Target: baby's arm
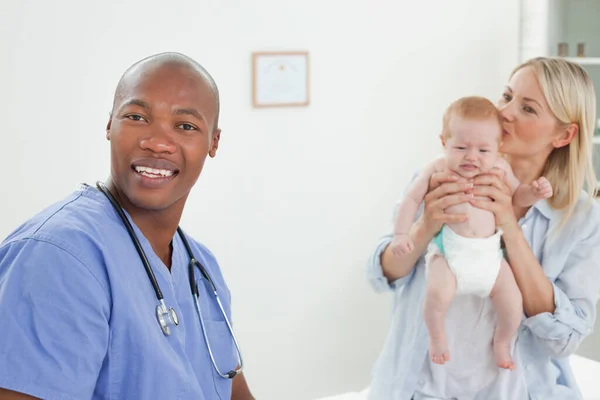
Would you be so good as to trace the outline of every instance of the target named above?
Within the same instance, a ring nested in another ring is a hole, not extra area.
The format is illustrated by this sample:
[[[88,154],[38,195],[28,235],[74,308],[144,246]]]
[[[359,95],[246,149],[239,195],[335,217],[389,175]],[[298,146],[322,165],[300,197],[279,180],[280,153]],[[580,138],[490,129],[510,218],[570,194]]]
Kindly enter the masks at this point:
[[[513,204],[522,207],[527,207],[531,206],[539,200],[549,198],[553,195],[553,190],[549,181],[545,177],[541,177],[529,184],[520,184],[513,195]]]
[[[506,172],[505,179],[511,190],[513,204],[519,207],[528,207],[532,205],[540,199],[548,198],[552,196],[552,187],[548,180],[544,177],[541,177],[529,184],[520,183],[514,174],[508,162],[502,157],[496,166],[502,169]]]
[[[396,212],[396,217],[394,222],[393,237],[391,248],[393,253],[399,255],[408,254],[412,251],[414,246],[409,236],[409,231],[417,214],[419,208],[428,190],[430,178],[435,171],[442,170],[445,163],[445,159],[441,158],[435,160],[424,168],[410,186],[398,206]]]

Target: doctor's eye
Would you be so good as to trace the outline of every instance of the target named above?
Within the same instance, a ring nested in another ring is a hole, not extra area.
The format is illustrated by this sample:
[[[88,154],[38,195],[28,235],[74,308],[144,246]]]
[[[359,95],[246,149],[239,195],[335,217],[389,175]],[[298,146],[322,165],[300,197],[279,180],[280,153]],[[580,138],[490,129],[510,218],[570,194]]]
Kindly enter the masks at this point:
[[[126,115],[126,119],[127,118],[134,121],[145,121],[145,119],[139,115],[135,114],[129,114],[131,115]]]
[[[196,127],[190,124],[186,123],[183,123],[176,126],[179,128],[188,131],[194,130],[198,130]]]

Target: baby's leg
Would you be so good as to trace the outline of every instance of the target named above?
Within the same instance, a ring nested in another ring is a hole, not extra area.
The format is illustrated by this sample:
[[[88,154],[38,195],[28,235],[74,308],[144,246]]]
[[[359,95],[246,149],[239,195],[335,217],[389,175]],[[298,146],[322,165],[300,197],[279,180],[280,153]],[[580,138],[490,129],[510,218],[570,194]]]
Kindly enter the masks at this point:
[[[447,263],[444,257],[440,256],[434,256],[431,260],[428,266],[426,293],[424,304],[424,318],[429,334],[430,339],[429,352],[431,359],[434,363],[443,364],[450,359],[446,338],[445,327],[445,317],[456,291],[456,280]]]
[[[510,353],[510,343],[521,323],[523,311],[522,300],[522,296],[514,277],[511,269],[506,260],[503,259],[500,270],[490,297],[497,314],[497,323],[494,336],[493,346],[495,358],[498,366],[505,369],[514,370],[515,366]]]

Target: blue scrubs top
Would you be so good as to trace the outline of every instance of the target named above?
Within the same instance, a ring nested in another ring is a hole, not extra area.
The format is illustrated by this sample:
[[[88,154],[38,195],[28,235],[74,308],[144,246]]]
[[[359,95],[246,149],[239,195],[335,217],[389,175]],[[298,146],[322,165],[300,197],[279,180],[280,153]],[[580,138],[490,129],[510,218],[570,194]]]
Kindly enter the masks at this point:
[[[170,272],[154,252],[149,243],[130,219],[145,251],[164,296],[167,307],[174,307],[179,318],[179,326],[172,328],[168,337],[163,334],[155,317],[156,297],[143,265],[121,220],[104,195],[91,186],[83,186],[66,199],[39,213],[16,230],[0,246],[0,387],[50,400],[95,399],[231,399],[231,380],[220,378],[211,363],[190,289],[188,277],[188,255],[178,234],[173,239],[172,266]],[[223,317],[205,279],[197,269],[195,274],[200,293],[199,302],[216,362],[222,372],[234,369],[238,363],[234,345]],[[214,256],[204,247],[186,235],[196,258],[204,265],[215,284],[226,313],[230,318],[230,294]]]

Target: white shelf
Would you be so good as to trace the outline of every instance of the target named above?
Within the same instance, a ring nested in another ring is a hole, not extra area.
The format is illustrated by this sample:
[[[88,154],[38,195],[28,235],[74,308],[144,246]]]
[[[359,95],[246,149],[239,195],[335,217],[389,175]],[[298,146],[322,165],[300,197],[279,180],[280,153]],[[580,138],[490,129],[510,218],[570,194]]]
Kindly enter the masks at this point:
[[[593,144],[600,144],[600,136],[593,136],[593,139],[592,140]]]
[[[600,57],[565,57],[566,60],[576,63],[580,65],[596,65],[600,66]]]

